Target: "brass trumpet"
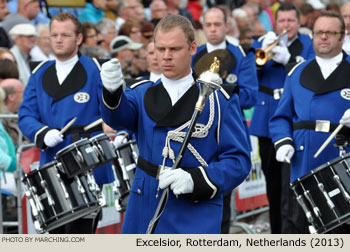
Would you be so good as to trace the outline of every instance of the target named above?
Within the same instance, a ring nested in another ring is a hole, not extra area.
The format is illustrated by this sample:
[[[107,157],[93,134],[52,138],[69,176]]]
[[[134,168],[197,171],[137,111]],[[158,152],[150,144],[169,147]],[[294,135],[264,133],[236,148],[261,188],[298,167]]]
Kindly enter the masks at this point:
[[[257,66],[262,67],[260,66],[264,66],[267,62],[267,61],[271,59],[274,55],[275,54],[270,51],[280,42],[281,37],[283,37],[286,33],[287,35],[287,30],[283,30],[283,31],[277,38],[274,42],[270,44],[264,49],[257,49],[255,53],[255,58]]]

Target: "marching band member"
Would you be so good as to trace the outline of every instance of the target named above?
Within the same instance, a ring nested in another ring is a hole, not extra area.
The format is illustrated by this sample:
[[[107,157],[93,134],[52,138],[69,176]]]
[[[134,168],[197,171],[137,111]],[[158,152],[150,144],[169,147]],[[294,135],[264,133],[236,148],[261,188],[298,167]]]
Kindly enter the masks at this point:
[[[99,99],[101,87],[98,86],[100,79],[99,68],[96,63],[92,59],[80,54],[78,50],[83,38],[82,31],[82,26],[79,20],[73,14],[62,12],[51,19],[50,26],[50,39],[53,50],[57,60],[43,62],[34,69],[24,92],[23,101],[18,112],[19,116],[19,126],[24,135],[27,137],[42,150],[40,158],[40,165],[43,165],[53,160],[57,152],[82,137],[84,132],[83,127],[100,118],[99,105]],[[52,231],[52,233],[94,233],[93,226],[93,219],[84,219],[82,218]],[[110,183],[114,180],[114,177],[111,165],[106,165],[93,170],[96,182],[99,185]],[[59,130],[65,126],[75,115],[77,118],[75,124],[66,132],[70,133],[65,137],[60,134]],[[102,132],[102,127],[96,127],[90,131]]]
[[[350,67],[350,58],[342,50],[345,31],[344,21],[340,14],[330,11],[323,11],[316,19],[313,30],[313,46],[316,57],[300,63],[289,72],[284,85],[284,91],[275,113],[270,122],[270,133],[276,149],[276,158],[279,162],[283,162],[288,158],[291,162],[291,172],[290,181],[292,182],[319,166],[339,156],[339,150],[333,146],[334,140],[329,144],[317,158],[312,157],[334,129],[338,126],[339,121],[349,127],[348,113],[343,112],[350,107],[348,78]],[[308,223],[304,213],[295,198],[289,205],[289,213],[293,226],[292,233],[308,233]],[[336,229],[336,232],[349,232],[349,226]],[[350,128],[344,127],[344,132],[349,133]]]
[[[290,64],[310,58],[314,56],[311,39],[308,35],[299,34],[298,31],[300,24],[300,13],[298,8],[292,3],[281,4],[276,13],[275,31],[279,34],[286,30],[288,39],[284,41],[281,39],[279,44],[272,49],[274,56],[258,69],[259,86],[258,99],[257,103],[255,107],[249,130],[251,134],[259,137],[259,148],[262,168],[266,179],[266,187],[269,204],[269,212],[271,228],[271,233],[288,233],[288,215],[284,212],[288,209],[289,173],[289,166],[275,161],[275,151],[269,131],[268,123],[276,109],[279,100],[283,90],[284,81],[287,74],[285,67]],[[269,45],[277,40],[277,36],[274,32],[269,32],[254,42],[253,47],[265,49]]]
[[[234,45],[225,40],[229,28],[229,24],[227,18],[226,13],[223,9],[216,7],[212,7],[203,14],[203,29],[208,42],[203,45],[198,47],[197,52],[192,58],[192,66],[195,70],[198,65],[203,64],[202,58],[209,53],[215,54],[221,50],[225,50],[229,59],[225,61],[231,63],[221,70],[226,72],[223,81],[226,84],[237,84],[239,87],[239,98],[241,109],[248,109],[252,107],[256,104],[256,100],[258,88],[258,81],[256,73],[256,67],[253,50],[246,52],[239,46]],[[222,233],[228,233],[230,226],[231,209],[230,206],[231,192],[228,192],[224,197],[224,207],[222,229]],[[250,143],[248,128],[242,112],[242,118],[245,124],[248,143]]]
[[[156,56],[162,71],[161,79],[157,82],[144,82],[130,86],[125,86],[119,62],[115,58],[102,65],[101,77],[103,84],[103,102],[101,106],[102,119],[109,125],[116,129],[127,129],[135,132],[139,150],[139,158],[122,229],[122,233],[145,233],[158,205],[157,188],[163,189],[170,187],[171,191],[167,203],[155,229],[154,233],[220,233],[222,213],[222,196],[224,192],[231,190],[242,182],[250,171],[250,158],[248,144],[241,118],[238,97],[235,91],[235,85],[223,85],[224,91],[216,91],[211,95],[199,117],[194,136],[190,141],[192,148],[187,150],[178,169],[166,169],[172,166],[187,127],[186,122],[190,121],[199,93],[199,84],[195,82],[191,69],[191,57],[196,51],[196,43],[194,39],[194,30],[188,19],[179,15],[170,15],[163,18],[158,24],[155,30],[155,40]],[[159,182],[156,177],[160,166]],[[228,93],[224,97],[223,92]]]

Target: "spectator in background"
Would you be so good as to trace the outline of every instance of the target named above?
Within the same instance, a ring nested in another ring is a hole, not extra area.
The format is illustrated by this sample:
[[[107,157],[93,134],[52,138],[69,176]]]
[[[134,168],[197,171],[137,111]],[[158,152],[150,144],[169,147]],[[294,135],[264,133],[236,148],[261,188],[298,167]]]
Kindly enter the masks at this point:
[[[105,18],[104,18],[100,20],[95,26],[100,33],[103,39],[103,42],[99,45],[107,52],[108,52],[107,56],[109,59],[110,55],[109,48],[111,40],[117,36],[117,34],[115,28],[115,21],[114,23],[111,19]]]
[[[105,16],[104,17],[113,21],[115,21],[117,17],[118,3],[118,1],[116,0],[106,0]]]
[[[192,22],[193,22],[193,18],[189,10],[185,8],[181,8],[181,0],[164,0],[165,3],[167,7],[169,14],[172,14],[184,16],[190,20]]]
[[[13,54],[9,49],[5,48],[0,48],[0,59],[9,59],[15,62],[16,62],[16,60]]]
[[[97,46],[98,38],[98,31],[94,24],[92,22],[86,21],[82,24],[83,32],[83,45],[93,46]]]
[[[9,13],[9,9],[7,7],[7,0],[0,0],[0,47],[3,47],[10,48],[11,45],[10,40],[6,31],[2,26],[2,22]]]
[[[120,28],[118,35],[122,35],[130,37],[132,40],[133,41],[137,43],[141,43],[142,34],[141,33],[141,23],[136,19],[131,18],[127,20],[126,21]]]
[[[6,105],[2,113],[9,114],[17,114],[20,105],[23,99],[23,95],[24,87],[18,79],[9,78],[0,82],[0,86],[5,92],[5,97],[4,101]],[[23,136],[20,142],[19,140],[20,130],[17,123],[17,119],[11,118],[2,119],[3,126],[6,131],[10,136],[12,141],[17,148],[21,143],[25,142],[29,142],[29,140]]]
[[[14,182],[14,178],[12,172],[16,170],[16,154],[15,147],[10,137],[4,128],[1,121],[0,122],[0,164],[4,169],[5,170],[0,170],[0,177],[1,181],[0,183],[4,189],[16,195],[16,194],[15,183],[11,183],[13,188],[12,187],[13,191],[8,187],[8,183],[3,183],[5,182],[3,178],[5,171],[6,180],[7,182],[12,181]],[[0,87],[0,114],[5,112],[4,111],[5,105],[4,107],[5,92]]]
[[[111,41],[110,47],[111,57],[114,58],[114,57],[118,59],[121,65],[122,70],[123,72],[123,76],[126,78],[131,78],[132,76],[131,70],[131,66],[135,58],[135,56],[137,52],[141,47],[142,49],[143,44],[134,42],[128,37],[123,35],[119,35]]]
[[[300,9],[301,14],[300,19],[300,26],[306,28],[310,30],[308,31],[312,31],[314,20],[314,10],[312,6],[313,5],[307,4],[303,4]]]
[[[191,14],[194,22],[200,22],[200,18],[202,14],[203,10],[202,0],[188,0],[187,7],[187,8]]]
[[[18,0],[18,6],[17,11],[18,12],[7,15],[4,21],[3,22],[3,26],[5,30],[9,33],[9,32],[15,25],[20,24],[26,23],[27,24],[32,24],[32,20],[35,19],[40,11],[40,6],[39,1],[35,0]]]
[[[104,59],[109,57],[109,53],[103,49],[103,48],[98,45],[98,31],[96,27],[93,23],[87,21],[82,24],[83,34],[83,41],[80,50],[81,53],[89,57],[94,58]]]
[[[154,82],[156,82],[161,76],[161,70],[158,63],[155,52],[155,44],[153,40],[147,45],[147,57],[146,55],[147,63],[147,71],[149,72],[149,76],[144,77]]]
[[[257,21],[251,22],[251,20],[249,18],[246,10],[242,8],[237,8],[232,11],[232,15],[235,20],[237,24],[238,28],[240,31],[250,25],[251,26]]]
[[[344,20],[345,26],[345,34],[343,46],[343,50],[348,54],[350,54],[350,2],[347,2],[341,7],[340,12],[340,13]]]
[[[119,2],[118,11],[118,16],[116,20],[116,31],[119,32],[119,30],[122,24],[128,19],[132,18],[140,20],[141,20],[145,19],[143,14],[144,13],[140,14],[140,10],[144,9],[143,8],[138,0],[124,0]]]
[[[144,22],[141,22],[141,42],[145,45],[143,46],[147,46],[151,39],[152,39],[154,31],[154,24],[150,22],[146,21],[142,21]]]
[[[151,22],[156,26],[157,24],[160,20],[161,19],[169,14],[168,8],[163,0],[156,0],[151,3],[149,9],[150,7],[151,15]]]
[[[37,30],[38,38],[37,36],[36,44],[30,52],[31,60],[32,61],[40,61],[51,60],[55,59],[55,57],[52,52],[52,50],[50,42],[50,37],[49,26],[46,24],[38,24],[36,28]]]
[[[79,16],[79,19],[82,23],[88,21],[92,23],[96,23],[101,20],[104,16],[105,14],[104,10],[106,7],[106,0],[86,0],[85,8],[84,9]]]
[[[16,62],[10,59],[6,58],[2,59],[0,59],[0,81],[9,78],[13,78],[18,79],[19,77],[19,73],[18,68]]]
[[[35,27],[31,24],[18,24],[11,29],[9,33],[14,42],[14,45],[11,50],[15,57],[18,66],[19,74],[19,79],[23,85],[26,85],[28,80],[30,76],[30,69],[29,64],[30,56],[30,52],[35,45],[36,37],[37,35]]]

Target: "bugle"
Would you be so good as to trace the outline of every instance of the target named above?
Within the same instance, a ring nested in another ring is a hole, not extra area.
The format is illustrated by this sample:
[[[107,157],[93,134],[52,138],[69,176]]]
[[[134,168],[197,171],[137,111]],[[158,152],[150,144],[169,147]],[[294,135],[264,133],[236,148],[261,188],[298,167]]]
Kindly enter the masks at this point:
[[[270,44],[264,49],[257,49],[255,53],[255,55],[256,65],[260,67],[265,65],[274,55],[274,53],[270,51],[276,46],[277,46],[280,41],[280,40],[287,32],[286,30],[282,30],[284,31],[279,35],[275,41]]]

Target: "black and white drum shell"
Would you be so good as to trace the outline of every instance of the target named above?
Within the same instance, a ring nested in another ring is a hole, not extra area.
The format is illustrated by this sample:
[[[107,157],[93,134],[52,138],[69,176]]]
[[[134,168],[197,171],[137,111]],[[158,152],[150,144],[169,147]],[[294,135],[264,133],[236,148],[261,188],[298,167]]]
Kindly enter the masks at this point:
[[[88,139],[84,138],[69,145],[57,152],[55,156],[56,160],[62,164],[63,171],[69,179],[77,175],[82,174],[87,171],[95,168],[99,166],[100,162],[94,149],[91,143]]]
[[[313,220],[312,226],[313,226],[317,233],[325,233],[350,220],[350,198],[346,197],[350,194],[350,154],[347,154],[330,161],[318,167],[302,177],[298,179],[291,184],[291,189],[294,191],[295,195],[301,199],[306,207],[309,211],[309,219]]]
[[[98,157],[100,162],[101,163],[98,164],[103,165],[117,158],[117,156],[115,152],[115,148],[113,144],[109,139],[109,138],[106,134],[102,133],[100,134],[90,138],[90,141]]]
[[[87,215],[98,210],[100,207],[97,197],[90,191],[86,176],[79,176],[75,179],[68,178],[57,169],[58,161],[52,161],[24,175],[23,181],[27,189],[26,193],[35,203],[37,207],[31,212],[36,212],[36,217],[34,214],[34,218],[40,225],[40,229],[36,232],[44,232],[49,231],[67,223]]]

